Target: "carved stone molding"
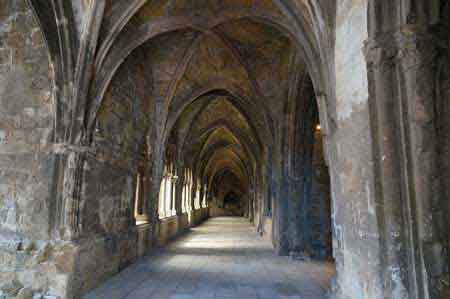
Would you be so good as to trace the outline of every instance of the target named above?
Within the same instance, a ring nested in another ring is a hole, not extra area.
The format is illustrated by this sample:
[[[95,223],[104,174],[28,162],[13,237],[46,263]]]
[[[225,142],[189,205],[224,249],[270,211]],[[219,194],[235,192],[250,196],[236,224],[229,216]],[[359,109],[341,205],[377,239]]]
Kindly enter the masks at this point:
[[[366,61],[369,67],[369,68],[374,67],[379,67],[391,63],[396,58],[397,50],[393,41],[393,37],[389,35],[385,35],[374,39],[370,39],[365,41],[364,48],[363,50],[365,55]]]
[[[424,29],[416,29],[408,27],[404,27],[395,32],[387,33],[365,41],[364,50],[366,61],[370,69],[372,67],[376,68],[389,65],[393,65],[398,61],[406,68],[413,68],[423,64],[432,63],[437,54],[437,44],[435,36],[429,31]]]
[[[395,170],[386,168],[384,164],[379,167],[382,172],[380,176],[390,183],[396,182],[393,190],[389,185],[381,186],[381,192],[391,205],[385,217],[404,231],[408,239],[398,241],[396,238],[387,239],[387,243],[396,246],[406,244],[405,248],[415,248],[407,254],[408,266],[402,262],[406,257],[393,251],[391,255],[392,261],[398,261],[402,271],[406,271],[410,277],[402,279],[413,281],[417,285],[408,291],[411,298],[421,298],[433,289],[434,276],[440,276],[443,271],[442,263],[445,259],[442,254],[442,245],[437,238],[433,210],[436,206],[432,186],[436,186],[436,150],[434,121],[435,79],[433,75],[436,71],[439,52],[438,36],[428,27],[422,27],[415,25],[406,25],[393,32],[383,34],[366,41],[364,49],[369,72],[369,84],[372,83],[371,98],[372,106],[378,119],[374,119],[374,125],[381,134],[378,149],[382,155],[391,153],[396,156],[389,163],[399,163]],[[416,182],[406,187],[403,193],[396,195],[405,180]],[[399,223],[397,217],[402,214],[406,215],[405,221]],[[404,176],[403,180],[398,178]]]

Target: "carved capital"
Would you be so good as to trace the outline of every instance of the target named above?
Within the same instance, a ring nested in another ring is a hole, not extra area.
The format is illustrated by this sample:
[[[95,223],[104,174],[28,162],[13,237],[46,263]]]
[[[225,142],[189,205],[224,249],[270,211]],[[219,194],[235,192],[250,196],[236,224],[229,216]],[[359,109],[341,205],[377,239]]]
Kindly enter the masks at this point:
[[[383,36],[379,38],[367,40],[364,45],[364,49],[363,49],[367,63],[369,68],[375,68],[383,66],[387,64],[392,64],[396,56],[397,50],[391,36]]]
[[[430,64],[434,64],[437,53],[437,45],[435,37],[431,33],[427,32],[423,33],[405,31],[401,30],[396,35],[396,42],[398,50],[397,54],[397,58],[402,64],[405,68],[412,68]]]
[[[53,151],[58,154],[65,154],[78,153],[82,154],[87,153],[94,154],[94,156],[97,152],[97,149],[94,145],[93,147],[67,143],[56,143],[54,144],[53,145]]]
[[[386,66],[394,66],[397,62],[406,68],[411,68],[429,64],[434,62],[437,54],[437,45],[435,36],[429,31],[422,28],[418,28],[409,26],[405,26],[397,31],[386,33],[366,41],[364,47],[364,51],[367,63],[369,68],[376,68]]]

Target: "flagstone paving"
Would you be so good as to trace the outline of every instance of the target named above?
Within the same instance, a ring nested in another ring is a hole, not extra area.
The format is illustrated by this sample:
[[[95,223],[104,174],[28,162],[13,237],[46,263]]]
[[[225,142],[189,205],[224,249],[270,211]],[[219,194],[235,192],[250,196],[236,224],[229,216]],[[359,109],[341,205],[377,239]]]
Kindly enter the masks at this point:
[[[97,289],[86,295],[83,299],[224,299],[229,298],[240,299],[325,299],[332,278],[335,274],[334,264],[325,262],[304,262],[274,255],[270,242],[258,237],[250,223],[244,218],[225,217],[210,219],[167,247],[157,251],[126,269]]]

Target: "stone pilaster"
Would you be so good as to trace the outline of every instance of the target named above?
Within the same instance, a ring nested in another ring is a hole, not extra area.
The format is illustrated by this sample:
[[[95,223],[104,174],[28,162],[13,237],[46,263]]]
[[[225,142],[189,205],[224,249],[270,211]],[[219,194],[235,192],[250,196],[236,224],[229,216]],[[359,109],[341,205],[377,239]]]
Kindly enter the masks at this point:
[[[383,242],[385,255],[383,259],[385,264],[384,280],[385,293],[392,298],[440,298],[436,291],[434,279],[442,273],[442,247],[436,235],[435,221],[433,218],[439,181],[437,174],[437,143],[434,112],[435,94],[434,76],[436,56],[433,38],[425,29],[408,26],[396,32],[383,35],[366,42],[366,56],[368,67],[370,105],[374,143],[377,203],[381,210],[379,222],[384,233]]]
[[[430,298],[443,298],[438,288],[438,282],[443,274],[445,261],[443,245],[438,234],[437,222],[438,218],[436,212],[439,208],[439,202],[440,178],[438,172],[438,141],[436,129],[437,115],[435,114],[436,94],[435,76],[437,57],[436,45],[432,35],[427,33],[412,31],[405,34],[400,34],[398,38],[400,68],[402,76],[401,97],[405,115],[404,133],[405,143],[410,149],[405,153],[408,160],[408,183],[406,187],[409,191],[412,213],[412,218],[417,217],[417,227],[413,227],[417,232],[417,260],[418,268],[423,270],[417,277],[423,281],[423,294],[429,293]]]
[[[398,101],[396,97],[396,68],[395,61],[396,49],[390,38],[376,40],[370,40],[366,45],[366,58],[368,67],[369,96],[374,146],[374,157],[376,177],[377,204],[381,207],[379,213],[381,231],[384,236],[382,252],[386,255],[382,258],[385,264],[383,276],[385,277],[384,290],[390,296],[394,296],[395,291],[397,296],[391,298],[408,298],[408,272],[406,248],[404,243],[407,238],[404,229],[402,184],[402,179],[400,175],[401,163],[398,140],[398,127],[396,123],[398,118]]]

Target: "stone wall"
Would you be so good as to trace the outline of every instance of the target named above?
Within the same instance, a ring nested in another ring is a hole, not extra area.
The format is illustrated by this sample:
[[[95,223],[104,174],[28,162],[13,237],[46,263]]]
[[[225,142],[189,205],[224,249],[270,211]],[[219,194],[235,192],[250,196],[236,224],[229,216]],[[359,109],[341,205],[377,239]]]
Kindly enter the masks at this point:
[[[144,93],[145,83],[135,80],[139,73],[138,62],[139,57],[133,57],[133,60],[126,61],[114,78],[105,96],[105,100],[100,110],[93,138],[93,145],[96,154],[88,156],[85,167],[85,185],[83,189],[84,197],[82,203],[83,234],[100,233],[113,233],[122,232],[133,225],[135,192],[138,166],[145,157],[144,151],[150,119],[145,108],[149,105]]]
[[[82,197],[80,204],[80,224],[81,238],[77,243],[60,240],[53,227],[58,208],[56,190],[60,181],[57,170],[58,157],[55,153],[57,146],[53,144],[55,101],[52,96],[52,72],[48,60],[46,47],[31,13],[24,1],[8,1],[2,15],[2,52],[10,56],[1,67],[0,82],[0,134],[1,176],[0,191],[0,293],[12,298],[19,293],[50,295],[62,298],[76,298],[118,272],[144,254],[152,245],[152,231],[150,225],[136,226],[134,220],[134,203],[137,168],[142,156],[142,148],[148,128],[145,99],[142,91],[131,76],[141,74],[134,62],[128,60],[119,71],[107,92],[105,102],[101,109],[93,141],[94,151],[88,154],[84,165]]]
[[[200,208],[202,209],[192,211],[183,214],[162,219],[158,222],[157,227],[157,243],[160,247],[166,245],[169,241],[173,240],[184,233],[190,228],[200,224],[204,221],[209,217],[209,208]]]
[[[145,254],[152,244],[152,230],[150,225],[135,226],[135,202],[138,166],[145,157],[144,148],[147,133],[149,129],[149,116],[144,108],[149,106],[144,90],[146,86],[146,82],[135,78],[142,74],[139,64],[140,55],[136,55],[123,64],[113,79],[106,93],[104,102],[100,109],[93,138],[93,146],[95,150],[95,154],[87,156],[84,168],[83,189],[82,200],[80,205],[81,217],[81,238],[79,245],[74,278],[74,289],[81,294],[90,290],[128,265],[136,261],[139,256]]]
[[[56,159],[54,152],[54,127],[56,102],[53,96],[53,71],[47,55],[48,51],[37,23],[25,0],[7,0],[0,3],[0,296],[13,296],[18,293],[27,294],[35,292],[64,294],[68,278],[65,266],[71,261],[62,261],[64,254],[72,249],[59,242],[51,240],[53,225],[53,214],[56,209],[55,186],[57,182]]]
[[[55,103],[52,94],[52,71],[47,55],[47,50],[39,30],[30,10],[23,1],[7,1],[2,3],[0,13],[0,149],[0,167],[1,172],[0,195],[0,230],[22,234],[31,238],[45,239],[49,237],[50,229],[50,220],[49,209],[52,205],[52,181],[54,173],[54,157],[52,153],[54,110]]]
[[[190,225],[193,226],[199,225],[201,223],[206,219],[209,217],[209,208],[199,208],[201,209],[194,210],[190,212]]]
[[[331,197],[329,170],[324,159],[323,150],[323,144],[321,131],[316,129],[314,140],[315,140],[314,144],[312,166],[311,192],[310,207],[308,210],[308,216],[310,224],[310,241],[312,252],[312,256],[316,258],[323,259],[332,257],[332,250]]]

